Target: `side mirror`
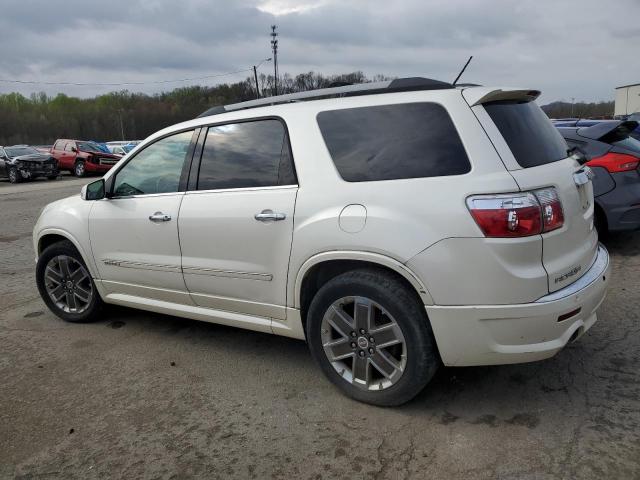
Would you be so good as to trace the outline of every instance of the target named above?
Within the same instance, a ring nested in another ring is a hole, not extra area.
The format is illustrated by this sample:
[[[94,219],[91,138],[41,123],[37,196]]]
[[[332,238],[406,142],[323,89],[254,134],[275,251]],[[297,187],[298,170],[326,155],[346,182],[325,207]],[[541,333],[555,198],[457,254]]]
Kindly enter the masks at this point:
[[[75,147],[72,147],[71,150],[72,152],[77,153],[78,151],[79,150]]]
[[[105,191],[105,183],[104,179],[100,179],[82,187],[80,195],[83,200],[91,201],[92,200],[98,200],[106,198]]]

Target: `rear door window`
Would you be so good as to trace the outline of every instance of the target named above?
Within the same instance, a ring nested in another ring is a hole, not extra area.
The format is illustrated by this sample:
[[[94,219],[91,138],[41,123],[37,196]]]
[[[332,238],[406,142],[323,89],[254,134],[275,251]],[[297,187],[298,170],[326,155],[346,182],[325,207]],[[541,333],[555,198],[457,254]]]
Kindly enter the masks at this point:
[[[566,158],[568,149],[567,144],[562,136],[535,102],[499,101],[484,104],[485,109],[502,135],[519,165],[524,168],[534,167],[554,162]]]
[[[293,185],[297,182],[285,126],[280,120],[274,119],[261,120],[215,126],[209,127],[204,145],[198,178],[197,190],[206,190]]]
[[[323,138],[335,165],[342,178],[349,182],[357,182],[458,175],[470,172],[471,165],[457,131],[445,108],[436,103],[409,103],[325,111],[318,114],[317,119]]]

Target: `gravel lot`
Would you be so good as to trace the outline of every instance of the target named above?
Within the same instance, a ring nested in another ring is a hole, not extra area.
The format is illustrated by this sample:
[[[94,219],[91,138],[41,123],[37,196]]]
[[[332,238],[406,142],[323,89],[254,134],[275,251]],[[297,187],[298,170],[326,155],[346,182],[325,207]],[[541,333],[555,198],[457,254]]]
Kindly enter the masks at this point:
[[[66,324],[50,313],[41,301],[35,288],[31,228],[44,204],[78,192],[82,181],[65,179],[12,186],[0,181],[0,401],[0,477],[5,478],[364,478],[394,479],[413,478],[508,478],[513,479],[640,478],[640,233],[613,237],[608,243],[615,267],[609,295],[600,311],[600,321],[577,343],[570,345],[553,359],[533,364],[479,368],[442,368],[430,386],[415,400],[400,409],[379,409],[347,400],[326,381],[314,365],[303,342],[150,313],[114,308],[102,322],[82,325]]]

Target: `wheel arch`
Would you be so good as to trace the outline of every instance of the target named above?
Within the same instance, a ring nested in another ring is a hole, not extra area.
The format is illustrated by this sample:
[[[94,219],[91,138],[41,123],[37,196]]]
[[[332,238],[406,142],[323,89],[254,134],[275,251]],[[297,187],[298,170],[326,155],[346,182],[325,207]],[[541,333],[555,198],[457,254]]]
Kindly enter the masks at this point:
[[[91,276],[95,279],[99,278],[96,265],[90,253],[85,250],[80,242],[68,231],[60,229],[49,228],[39,232],[35,240],[36,254],[38,258],[44,250],[49,246],[60,241],[69,241],[74,245],[90,272]]]
[[[400,277],[418,296],[423,304],[431,306],[434,302],[426,287],[414,273],[403,264],[396,260],[387,256],[370,252],[344,251],[331,251],[315,255],[303,263],[296,276],[293,295],[294,307],[300,310],[303,324],[305,323],[306,310],[315,294],[324,283],[339,274],[359,268],[368,267],[379,268]]]

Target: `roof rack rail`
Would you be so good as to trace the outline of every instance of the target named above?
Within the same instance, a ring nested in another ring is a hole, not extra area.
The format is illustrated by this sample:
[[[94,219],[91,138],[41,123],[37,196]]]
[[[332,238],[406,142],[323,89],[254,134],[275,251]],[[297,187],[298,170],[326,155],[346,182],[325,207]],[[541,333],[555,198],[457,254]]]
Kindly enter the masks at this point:
[[[385,93],[392,93],[408,91],[428,90],[451,89],[455,88],[451,83],[420,77],[409,77],[385,81],[341,86],[269,97],[239,103],[213,107],[200,114],[197,118],[234,111],[271,105],[338,97],[345,97]]]

